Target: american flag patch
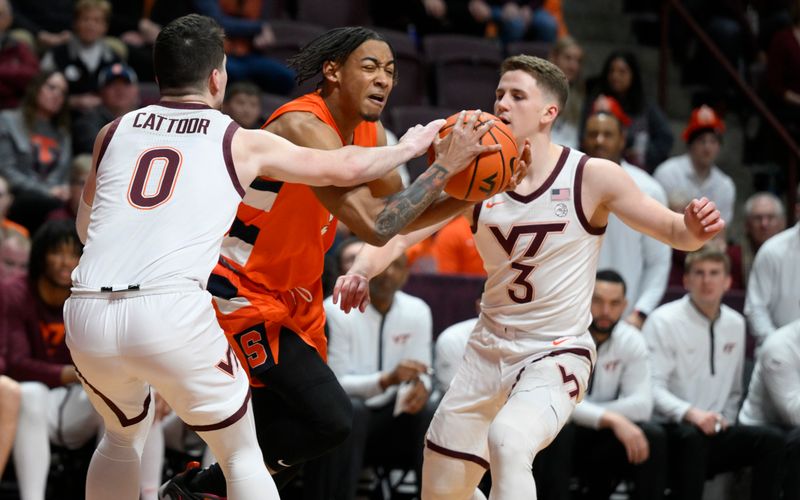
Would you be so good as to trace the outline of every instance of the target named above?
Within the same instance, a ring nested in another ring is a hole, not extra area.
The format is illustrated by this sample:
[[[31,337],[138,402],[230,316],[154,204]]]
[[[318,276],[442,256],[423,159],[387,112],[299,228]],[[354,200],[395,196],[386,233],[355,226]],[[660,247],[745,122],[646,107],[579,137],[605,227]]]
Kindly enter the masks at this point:
[[[551,201],[566,201],[570,200],[570,189],[566,188],[558,188],[556,189],[551,189],[551,193],[550,197]]]

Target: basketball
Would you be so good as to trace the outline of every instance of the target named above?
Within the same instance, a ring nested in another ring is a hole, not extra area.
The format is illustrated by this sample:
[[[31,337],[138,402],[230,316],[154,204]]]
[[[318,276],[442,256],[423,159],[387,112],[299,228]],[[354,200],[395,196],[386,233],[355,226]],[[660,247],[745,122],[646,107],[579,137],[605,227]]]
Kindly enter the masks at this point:
[[[503,148],[499,151],[481,154],[464,169],[452,177],[446,185],[445,190],[450,196],[467,201],[482,201],[504,190],[513,176],[518,159],[518,149],[513,135],[509,128],[495,116],[489,113],[483,112],[476,123],[476,127],[490,120],[495,120],[494,126],[480,139],[483,145],[500,144]],[[460,112],[449,117],[439,133],[442,138],[447,136],[458,118]],[[432,146],[428,152],[428,158],[429,164],[435,160],[435,153]],[[465,113],[465,121],[471,112]]]

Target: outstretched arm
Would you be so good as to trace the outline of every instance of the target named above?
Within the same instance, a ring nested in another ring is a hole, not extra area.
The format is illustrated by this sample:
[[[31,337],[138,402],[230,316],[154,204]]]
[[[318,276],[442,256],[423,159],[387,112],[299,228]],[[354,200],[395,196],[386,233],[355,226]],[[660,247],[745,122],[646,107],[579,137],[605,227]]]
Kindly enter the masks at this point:
[[[410,130],[397,145],[377,148],[367,148],[356,146],[349,146],[327,151],[298,146],[287,140],[267,131],[239,129],[234,135],[232,147],[234,164],[243,185],[248,185],[257,175],[294,183],[300,183],[315,186],[335,185],[342,186],[357,185],[383,176],[398,165],[425,152],[444,123],[444,120],[436,120],[425,126],[418,125]]]
[[[603,225],[607,220],[608,213],[614,213],[626,224],[636,230],[666,243],[677,249],[688,251],[696,250],[726,227],[714,203],[704,198],[694,200],[687,205],[682,216],[666,208],[640,190],[629,175],[617,165],[609,161],[600,159],[591,159],[586,164],[582,193],[584,204],[592,218],[593,225]]]

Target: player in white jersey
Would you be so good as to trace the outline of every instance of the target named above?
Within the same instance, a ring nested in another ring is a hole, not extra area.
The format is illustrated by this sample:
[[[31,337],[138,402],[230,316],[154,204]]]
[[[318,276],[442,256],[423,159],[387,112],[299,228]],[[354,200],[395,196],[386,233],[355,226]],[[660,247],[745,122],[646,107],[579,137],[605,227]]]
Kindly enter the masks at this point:
[[[154,47],[154,63],[163,101],[127,114],[105,127],[95,141],[94,167],[88,179],[78,217],[78,230],[87,245],[73,277],[73,294],[65,306],[67,341],[84,386],[105,422],[106,431],[91,462],[87,482],[87,499],[138,499],[138,475],[142,444],[153,417],[150,384],[155,387],[180,417],[208,443],[223,469],[230,499],[279,498],[264,464],[255,434],[249,400],[248,381],[217,322],[204,284],[218,258],[221,239],[232,222],[245,187],[258,176],[313,185],[353,185],[380,177],[397,165],[427,150],[444,120],[413,128],[395,147],[369,148],[347,147],[327,152],[300,147],[265,131],[241,129],[219,111],[226,85],[222,29],[210,18],[191,14],[173,21],[161,31]],[[483,150],[477,140],[489,127],[461,128],[457,138],[439,147]]]
[[[590,323],[590,304],[602,235],[611,212],[631,227],[681,249],[697,249],[725,226],[714,204],[705,199],[693,200],[682,215],[672,212],[640,191],[625,170],[608,160],[596,159],[550,142],[550,130],[566,100],[568,87],[564,74],[549,62],[523,54],[508,58],[501,66],[501,77],[496,91],[495,114],[513,130],[518,143],[529,142],[534,153],[527,175],[512,192],[499,194],[474,206],[464,201],[445,198],[406,229],[416,231],[380,249],[365,246],[348,274],[339,278],[335,292],[345,310],[366,305],[367,280],[386,266],[401,249],[427,236],[456,214],[464,214],[472,224],[478,248],[489,275],[483,294],[480,319],[469,341],[465,357],[429,429],[423,472],[422,500],[483,498],[475,488],[487,468],[492,467],[492,499],[537,498],[531,468],[535,454],[551,442],[584,394],[595,357],[594,343],[586,330]]]

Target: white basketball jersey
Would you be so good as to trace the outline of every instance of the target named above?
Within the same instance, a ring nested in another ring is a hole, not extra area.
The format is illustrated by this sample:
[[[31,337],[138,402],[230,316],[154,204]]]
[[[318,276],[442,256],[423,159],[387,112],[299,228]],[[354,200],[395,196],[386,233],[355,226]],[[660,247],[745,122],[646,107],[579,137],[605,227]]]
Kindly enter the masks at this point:
[[[230,149],[232,138],[238,126],[227,116],[202,104],[163,102],[125,114],[111,125],[101,149],[97,169],[97,185],[88,232],[88,239],[80,263],[73,273],[73,284],[80,289],[107,290],[194,280],[204,287],[211,271],[218,259],[221,240],[231,224],[244,191],[238,182]]]
[[[590,308],[599,252],[605,228],[592,228],[582,210],[580,195],[583,169],[588,157],[581,152],[564,147],[555,169],[541,187],[526,197],[512,192],[498,194],[475,207],[473,229],[478,250],[483,259],[488,275],[481,301],[482,313],[496,323],[538,336],[557,337],[585,334],[591,321]]]

